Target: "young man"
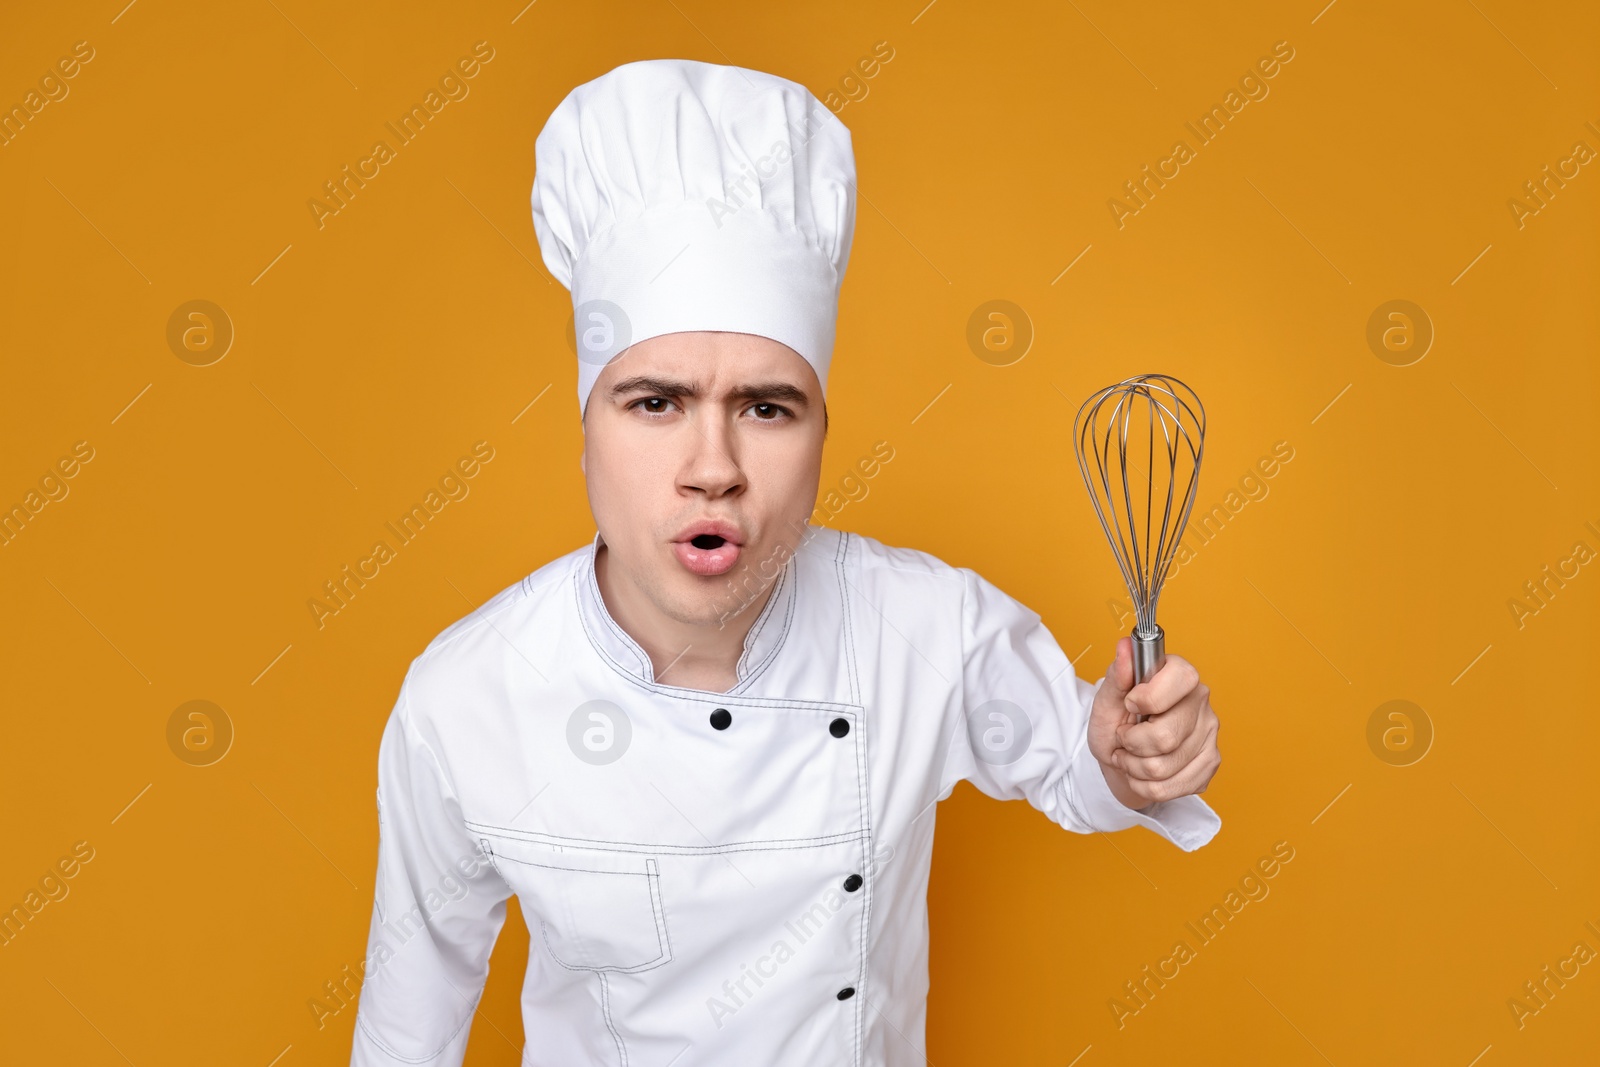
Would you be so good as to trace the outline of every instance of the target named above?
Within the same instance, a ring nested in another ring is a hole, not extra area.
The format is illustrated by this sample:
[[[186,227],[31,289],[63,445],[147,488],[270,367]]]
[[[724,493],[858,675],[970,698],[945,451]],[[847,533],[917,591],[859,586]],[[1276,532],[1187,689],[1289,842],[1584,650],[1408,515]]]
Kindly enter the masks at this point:
[[[1143,825],[1189,851],[1208,842],[1221,822],[1199,797],[1219,764],[1216,718],[1193,666],[1174,655],[1151,681],[1133,688],[1129,638],[1098,685],[1081,680],[1037,616],[977,576],[919,553],[807,524],[818,489],[837,298],[854,228],[854,171],[849,132],[800,85],[754,71],[673,60],[627,64],[569,94],[538,137],[533,216],[546,263],[573,293],[587,485],[598,534],[592,544],[536,571],[441,633],[411,665],[379,749],[380,844],[375,906],[351,1063],[460,1065],[508,896],[517,895],[533,939],[522,998],[527,1064],[921,1067],[928,977],[926,899],[936,804],[964,779],[996,799],[1023,799],[1075,833]]]

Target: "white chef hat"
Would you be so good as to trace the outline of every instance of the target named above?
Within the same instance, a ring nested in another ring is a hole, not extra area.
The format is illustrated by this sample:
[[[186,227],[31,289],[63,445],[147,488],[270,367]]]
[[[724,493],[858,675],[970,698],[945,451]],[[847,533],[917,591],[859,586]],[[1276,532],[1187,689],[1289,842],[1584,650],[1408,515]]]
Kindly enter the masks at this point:
[[[544,263],[571,294],[575,316],[580,412],[604,365],[630,345],[658,335],[691,330],[743,332],[767,337],[789,346],[811,365],[825,388],[834,341],[838,296],[851,247],[855,216],[855,171],[850,132],[806,87],[760,71],[688,60],[665,59],[627,63],[571,91],[552,113],[537,139],[531,212]]]

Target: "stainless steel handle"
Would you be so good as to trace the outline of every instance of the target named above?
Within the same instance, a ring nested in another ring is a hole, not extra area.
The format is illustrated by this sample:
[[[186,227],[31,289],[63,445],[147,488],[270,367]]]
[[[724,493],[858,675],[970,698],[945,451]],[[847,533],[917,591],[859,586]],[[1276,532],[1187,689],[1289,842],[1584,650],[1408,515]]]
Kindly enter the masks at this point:
[[[1165,661],[1164,629],[1157,625],[1153,636],[1142,635],[1137,628],[1132,632],[1134,685],[1143,683],[1159,671]],[[1133,718],[1136,723],[1145,721],[1148,716],[1137,712]]]

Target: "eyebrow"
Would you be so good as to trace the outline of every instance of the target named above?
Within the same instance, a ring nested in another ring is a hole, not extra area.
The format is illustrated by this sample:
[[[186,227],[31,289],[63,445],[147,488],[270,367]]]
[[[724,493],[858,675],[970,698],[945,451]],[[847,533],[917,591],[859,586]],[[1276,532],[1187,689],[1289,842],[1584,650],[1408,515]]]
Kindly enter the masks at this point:
[[[673,398],[696,398],[702,394],[693,383],[684,380],[649,376],[636,376],[618,381],[609,392],[614,398],[637,393]],[[728,392],[729,397],[736,400],[782,402],[804,407],[810,402],[807,394],[795,385],[785,382],[758,382],[738,386]]]

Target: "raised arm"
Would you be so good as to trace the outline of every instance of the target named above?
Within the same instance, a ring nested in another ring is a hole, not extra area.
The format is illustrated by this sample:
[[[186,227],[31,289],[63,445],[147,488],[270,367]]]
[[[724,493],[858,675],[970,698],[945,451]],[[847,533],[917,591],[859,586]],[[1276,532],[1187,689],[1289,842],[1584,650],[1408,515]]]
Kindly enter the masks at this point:
[[[941,794],[963,778],[996,799],[1024,799],[1069,831],[1087,833],[1144,826],[1189,852],[1207,843],[1220,828],[1221,820],[1197,794],[1161,800],[1134,809],[1117,798],[1090,744],[1091,710],[1106,679],[1094,684],[1081,679],[1037,615],[971,571],[963,570],[963,690],[965,722],[953,731],[941,785]],[[1138,728],[1158,726],[1156,719]]]

